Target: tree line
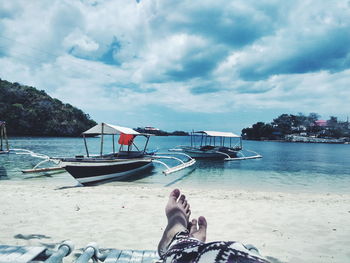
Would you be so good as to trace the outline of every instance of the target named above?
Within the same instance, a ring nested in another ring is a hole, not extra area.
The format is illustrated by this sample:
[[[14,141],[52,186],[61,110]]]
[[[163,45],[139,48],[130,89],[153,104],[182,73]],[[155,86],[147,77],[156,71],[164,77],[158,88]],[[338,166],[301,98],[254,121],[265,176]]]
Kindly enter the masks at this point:
[[[81,110],[69,104],[62,103],[60,100],[52,98],[42,90],[37,90],[36,88],[6,81],[0,79],[0,120],[5,121],[8,134],[12,136],[17,135],[21,136],[25,135],[36,136],[78,136],[84,131],[95,125],[97,123]]]
[[[309,136],[321,138],[335,138],[350,137],[350,125],[348,121],[339,121],[337,117],[331,115],[328,120],[324,121],[319,120],[320,115],[316,113],[311,113],[307,116],[300,112],[298,115],[288,114],[283,114],[276,118],[271,123],[257,122],[250,127],[242,129],[242,136],[247,139],[258,140],[266,139],[271,140],[276,140],[283,139],[285,135],[295,134],[303,136]]]
[[[153,134],[157,136],[188,136],[189,134],[188,132],[182,131],[177,131],[169,132],[161,130],[151,130],[140,127],[136,128],[135,129],[135,130],[141,133],[144,133]]]

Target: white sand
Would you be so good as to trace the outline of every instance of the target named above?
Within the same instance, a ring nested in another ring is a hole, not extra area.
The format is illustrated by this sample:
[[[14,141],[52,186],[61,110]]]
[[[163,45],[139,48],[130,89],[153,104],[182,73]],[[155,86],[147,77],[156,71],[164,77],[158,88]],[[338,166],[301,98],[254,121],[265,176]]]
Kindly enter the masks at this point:
[[[22,181],[0,181],[0,244],[17,245],[34,245],[58,243],[66,239],[72,240],[78,249],[93,241],[98,243],[101,248],[155,249],[166,223],[164,208],[170,188],[159,187],[145,187],[129,185],[119,186],[99,185],[101,186],[72,188],[57,190],[54,185],[45,184],[40,186]],[[259,192],[198,189],[187,189],[180,189],[185,193],[191,205],[192,216],[197,217],[204,214],[208,222],[208,241],[221,240],[234,240],[252,244],[258,247],[264,256],[276,258],[278,262],[306,262],[311,263],[350,262],[350,195],[326,194],[299,194],[268,192]],[[20,234],[24,236],[34,234],[43,235],[47,238],[25,240],[14,237]]]

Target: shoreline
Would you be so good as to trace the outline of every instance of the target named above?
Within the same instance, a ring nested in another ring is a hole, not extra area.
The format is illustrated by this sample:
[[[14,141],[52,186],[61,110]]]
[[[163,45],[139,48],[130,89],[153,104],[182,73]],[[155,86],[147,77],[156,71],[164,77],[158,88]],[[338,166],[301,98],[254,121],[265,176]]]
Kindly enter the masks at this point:
[[[346,144],[344,145],[350,144],[350,143],[345,141],[346,142],[331,142],[319,141],[295,140],[276,140],[262,139],[264,140],[256,139],[242,139],[245,141],[253,141],[270,142],[274,142],[291,143],[297,143],[314,144],[322,144],[339,145]]]
[[[253,141],[270,142],[274,142],[291,143],[297,143],[314,144],[324,144],[339,145],[346,144],[344,145],[350,144],[349,142],[340,142],[342,143],[334,142],[318,142],[296,141],[280,140],[259,140],[247,139],[243,139],[246,141]]]
[[[164,209],[168,195],[173,187],[129,185],[101,185],[92,187],[58,188],[50,184],[35,185],[20,181],[0,181],[1,200],[0,211],[2,211],[0,229],[0,244],[15,245],[53,245],[67,239],[73,240],[77,248],[84,248],[89,242],[97,242],[101,248],[136,249],[155,249],[166,224]],[[208,223],[208,242],[218,240],[232,240],[255,245],[263,255],[271,259],[275,258],[280,262],[347,262],[350,258],[347,246],[350,242],[350,194],[320,193],[297,193],[206,189],[184,187],[180,189],[187,197],[191,205],[192,217],[206,216]]]
[[[140,187],[170,188],[175,187],[187,189],[207,191],[214,191],[219,188],[224,191],[232,190],[233,191],[259,192],[264,188],[263,192],[275,194],[283,193],[290,194],[309,194],[313,195],[324,194],[347,194],[350,188],[348,187],[340,189],[317,186],[312,188],[311,186],[301,188],[299,185],[284,185],[282,184],[278,185],[274,182],[269,185],[267,183],[253,184],[243,184],[238,182],[235,184],[227,184],[219,185],[221,183],[201,184],[197,181],[190,183],[178,183],[179,178],[176,178],[169,183],[169,181],[161,182],[163,181],[142,181],[142,178],[135,181],[123,181],[113,180],[90,185],[85,187],[99,187],[103,186],[120,187],[127,187],[131,186]],[[3,182],[23,184],[33,186],[44,185],[53,189],[62,188],[72,188],[81,186],[68,172],[52,172],[49,177],[45,177],[45,175],[37,176],[27,175],[27,177],[19,176],[7,179],[0,180],[0,186],[2,181]],[[248,174],[242,174],[241,177],[249,176],[249,172]],[[263,171],[259,173],[263,176]]]

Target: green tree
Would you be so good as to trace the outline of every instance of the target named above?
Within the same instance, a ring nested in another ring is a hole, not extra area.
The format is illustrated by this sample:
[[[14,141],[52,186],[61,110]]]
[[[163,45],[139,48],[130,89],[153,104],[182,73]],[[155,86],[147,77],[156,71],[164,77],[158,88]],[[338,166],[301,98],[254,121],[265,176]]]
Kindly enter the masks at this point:
[[[89,115],[69,104],[64,104],[57,99],[54,99],[47,95],[45,91],[40,91],[32,87],[20,85],[19,83],[12,83],[0,79],[0,119],[7,121],[7,130],[10,135],[30,135],[53,136],[77,136],[97,123],[90,119]]]
[[[337,117],[333,116],[332,117],[331,115],[329,120],[327,120],[327,126],[328,126],[333,129],[337,127],[338,123],[338,121]]]
[[[273,137],[273,133],[275,130],[271,124],[266,124],[263,122],[258,122],[255,124],[253,124],[251,128],[246,128],[242,130],[242,136],[248,139],[252,139],[255,140],[263,138],[272,139]]]
[[[308,117],[307,117],[309,122],[312,124],[316,122],[318,119],[319,121],[320,115],[316,113],[310,113]]]
[[[283,114],[278,117],[279,118],[274,119],[272,123],[275,128],[280,132],[285,135],[286,134],[291,134],[292,132],[293,123],[295,122],[295,121],[292,115],[284,114]]]

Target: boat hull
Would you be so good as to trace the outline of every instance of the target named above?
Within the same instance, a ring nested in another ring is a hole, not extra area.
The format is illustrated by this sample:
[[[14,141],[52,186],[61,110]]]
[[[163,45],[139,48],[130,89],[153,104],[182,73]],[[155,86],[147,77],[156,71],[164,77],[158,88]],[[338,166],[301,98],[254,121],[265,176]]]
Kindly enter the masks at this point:
[[[228,152],[228,151],[223,152],[213,151],[203,151],[195,149],[188,149],[184,148],[186,149],[182,149],[182,153],[183,152],[187,154],[193,158],[200,159],[200,158],[215,159],[222,159],[229,158],[227,157],[233,158],[237,157],[238,151],[232,151]]]
[[[227,156],[222,154],[214,153],[202,153],[192,152],[184,151],[184,152],[192,157],[192,158],[199,159],[203,158],[204,159],[224,159],[229,157]],[[237,154],[229,154],[230,157],[233,158],[237,156]]]
[[[70,162],[62,162],[64,169],[74,177],[78,181],[83,184],[98,182],[106,180],[115,179],[123,179],[127,178],[152,166],[152,159],[142,159],[140,160],[120,160],[104,162],[102,161],[91,162],[88,161],[84,162],[80,161]]]

